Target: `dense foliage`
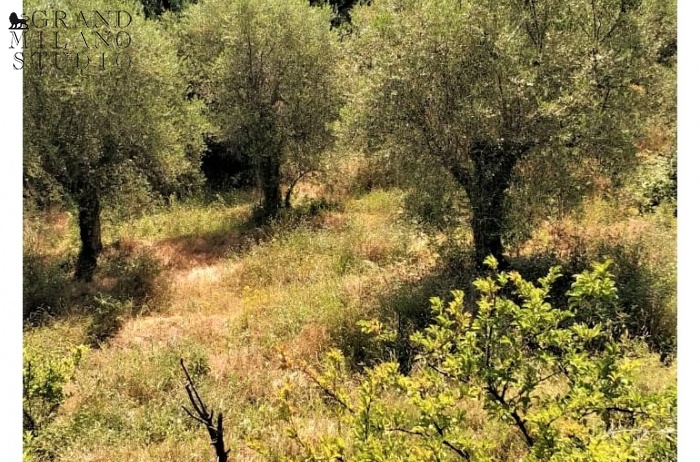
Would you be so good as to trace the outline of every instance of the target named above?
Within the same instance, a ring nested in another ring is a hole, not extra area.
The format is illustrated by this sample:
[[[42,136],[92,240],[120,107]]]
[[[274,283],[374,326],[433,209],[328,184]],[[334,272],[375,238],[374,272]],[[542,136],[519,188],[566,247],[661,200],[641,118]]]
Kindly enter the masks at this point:
[[[473,282],[481,295],[475,307],[464,307],[464,292],[453,291],[453,300],[446,304],[438,298],[430,300],[435,324],[411,337],[421,354],[410,375],[402,375],[396,362],[384,362],[367,369],[356,385],[347,386],[345,359],[337,350],[328,354],[321,374],[301,365],[301,370],[324,392],[337,412],[338,422],[329,432],[307,439],[300,436],[289,388],[283,390],[281,415],[290,423],[289,434],[297,443],[301,452],[291,460],[389,460],[394,461],[457,460],[496,461],[499,442],[483,437],[474,421],[484,411],[503,434],[509,434],[508,426],[518,433],[524,460],[583,461],[671,460],[675,458],[675,386],[658,393],[644,393],[634,386],[632,377],[635,366],[634,351],[613,340],[609,313],[617,303],[616,287],[607,263],[594,265],[571,284],[568,307],[552,306],[547,299],[552,285],[561,275],[556,267],[535,284],[523,279],[517,272],[496,272],[496,260],[490,256],[486,262],[493,273]],[[363,323],[366,330],[379,335],[379,341],[392,336],[376,321]]]
[[[648,0],[123,0],[27,0],[22,15],[40,12],[26,29],[10,30],[14,52],[23,53],[24,89],[24,423],[25,461],[208,460],[213,446],[229,460],[444,461],[651,461],[676,459],[676,1]],[[181,364],[193,374],[186,391],[182,389]],[[197,414],[187,415],[181,406],[188,395]],[[224,415],[215,429],[213,408]]]
[[[197,3],[197,0],[139,0],[143,5],[144,14],[148,18],[155,18],[159,17],[168,11],[178,13],[182,11],[191,4]]]
[[[355,10],[356,39],[348,41],[350,68],[356,75],[354,103],[346,112],[352,138],[362,133],[366,148],[391,154],[420,189],[448,177],[468,200],[476,261],[481,261],[490,253],[502,260],[509,188],[524,178],[544,188],[582,186],[597,175],[616,177],[635,162],[635,144],[651,111],[656,88],[665,75],[657,61],[661,38],[647,34],[654,21],[673,21],[672,10],[658,7],[657,2],[569,2],[541,1],[480,3],[440,0],[408,1],[384,0]],[[658,35],[668,38],[669,31],[661,29]]]
[[[242,151],[254,166],[263,196],[262,212],[265,217],[276,217],[281,203],[281,185],[283,181],[289,186],[283,203],[289,207],[293,188],[300,179],[318,168],[321,156],[332,142],[331,123],[336,119],[340,101],[336,85],[335,62],[336,50],[331,33],[328,29],[328,9],[311,8],[303,1],[253,1],[241,0],[233,3],[210,1],[189,9],[186,16],[181,47],[190,65],[196,93],[202,95],[210,108],[212,119],[219,129],[218,136],[236,151]]]
[[[29,445],[39,436],[41,431],[56,418],[60,407],[65,401],[68,395],[65,389],[66,384],[73,380],[76,369],[86,351],[86,347],[80,346],[69,352],[64,356],[50,356],[31,348],[23,350],[23,431],[25,445]]]

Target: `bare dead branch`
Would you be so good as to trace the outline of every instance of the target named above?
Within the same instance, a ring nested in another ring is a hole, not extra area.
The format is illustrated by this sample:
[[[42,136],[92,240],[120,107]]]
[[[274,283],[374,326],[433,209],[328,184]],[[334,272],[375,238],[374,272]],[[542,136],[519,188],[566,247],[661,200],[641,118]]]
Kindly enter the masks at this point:
[[[184,410],[192,419],[205,426],[207,430],[216,455],[216,462],[227,462],[230,450],[226,450],[224,439],[223,417],[222,413],[218,413],[216,425],[214,425],[214,411],[208,409],[197,390],[195,385],[189,373],[184,364],[184,360],[181,357],[180,363],[188,383],[184,386],[188,396],[189,400],[194,410],[194,412],[183,406]]]

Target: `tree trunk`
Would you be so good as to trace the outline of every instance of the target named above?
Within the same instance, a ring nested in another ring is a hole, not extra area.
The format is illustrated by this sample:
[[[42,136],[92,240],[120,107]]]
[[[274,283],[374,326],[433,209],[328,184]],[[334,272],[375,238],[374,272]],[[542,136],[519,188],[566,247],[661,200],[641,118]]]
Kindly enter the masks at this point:
[[[473,144],[470,148],[470,157],[473,167],[471,175],[463,174],[454,176],[465,189],[470,201],[472,209],[471,227],[473,235],[476,265],[480,268],[487,256],[492,255],[501,263],[505,263],[504,258],[504,248],[502,239],[505,229],[506,207],[506,191],[510,185],[514,168],[518,160],[531,146],[523,144],[502,142],[494,143],[479,142]]]
[[[281,204],[281,180],[282,146],[277,133],[276,120],[275,116],[269,107],[264,103],[259,103],[258,125],[253,129],[254,137],[254,145],[257,161],[257,177],[263,195],[262,216],[265,220],[274,219],[279,215]]]
[[[265,154],[261,160],[260,180],[263,194],[263,214],[265,218],[275,218],[279,214],[281,194],[281,189],[280,184],[281,178],[280,171],[281,167],[280,156],[277,152]]]
[[[100,210],[101,212],[99,197],[96,189],[90,186],[82,189],[78,199],[78,206],[79,210],[78,217],[81,243],[81,247],[76,267],[75,278],[87,281],[91,281],[95,270],[97,266],[97,259],[102,249],[101,233]]]

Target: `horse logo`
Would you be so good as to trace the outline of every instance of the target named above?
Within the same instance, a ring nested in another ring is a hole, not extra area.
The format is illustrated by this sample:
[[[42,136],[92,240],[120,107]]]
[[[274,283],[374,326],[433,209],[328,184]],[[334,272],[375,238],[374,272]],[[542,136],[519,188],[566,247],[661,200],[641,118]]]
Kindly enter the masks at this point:
[[[17,14],[13,12],[12,11],[9,18],[11,25],[8,29],[28,29],[28,20],[19,18]]]

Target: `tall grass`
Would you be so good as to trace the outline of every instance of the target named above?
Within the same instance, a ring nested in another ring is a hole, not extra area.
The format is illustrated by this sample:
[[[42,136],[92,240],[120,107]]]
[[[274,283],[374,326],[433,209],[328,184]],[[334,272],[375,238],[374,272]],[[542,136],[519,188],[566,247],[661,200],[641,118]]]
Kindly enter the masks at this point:
[[[278,422],[278,394],[287,382],[301,382],[299,375],[284,368],[277,357],[281,348],[287,356],[314,363],[330,345],[342,347],[361,366],[375,359],[405,351],[407,337],[389,349],[374,344],[358,329],[357,320],[379,317],[404,327],[406,334],[419,326],[430,296],[441,295],[469,276],[458,271],[459,251],[448,271],[441,267],[431,241],[403,219],[401,191],[374,190],[368,194],[345,198],[336,207],[298,208],[294,214],[256,231],[247,222],[255,204],[251,197],[230,197],[219,200],[177,203],[123,223],[106,223],[106,248],[94,285],[77,287],[70,280],[70,267],[56,274],[58,266],[51,266],[31,289],[36,296],[63,306],[46,323],[25,330],[25,344],[51,352],[83,344],[98,345],[86,354],[56,418],[37,441],[39,460],[72,461],[101,461],[210,460],[211,452],[204,430],[185,415],[180,406],[187,401],[177,360],[183,356],[206,401],[225,415],[226,437],[233,461],[265,460],[254,449],[256,440],[278,456],[292,449]],[[543,227],[521,250],[521,255],[544,255],[546,250],[562,261],[572,261],[577,241],[593,255],[598,243],[620,242],[629,260],[619,265],[639,265],[667,278],[645,294],[629,294],[629,299],[671,320],[672,294],[657,290],[673,281],[671,244],[674,224],[659,218],[608,220],[611,211],[591,203],[588,214]],[[50,258],[57,265],[76,254],[73,226],[59,228],[56,222],[46,227],[35,226],[25,234],[39,260]],[[303,430],[311,435],[335,424],[315,390],[302,386],[295,397],[304,415]],[[638,380],[650,388],[675,379],[675,368],[664,368],[655,357],[643,353],[649,364]],[[511,435],[499,435],[475,414],[475,430],[492,433],[505,461],[519,454]],[[649,282],[629,279],[628,288]],[[637,253],[632,252],[634,242],[644,243]],[[29,257],[25,265],[37,264]]]

